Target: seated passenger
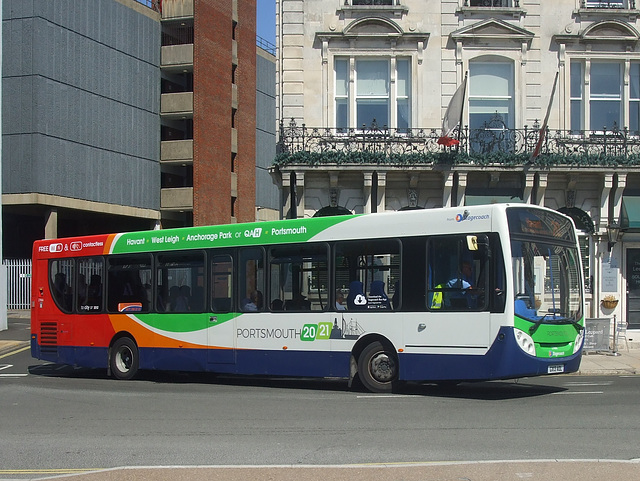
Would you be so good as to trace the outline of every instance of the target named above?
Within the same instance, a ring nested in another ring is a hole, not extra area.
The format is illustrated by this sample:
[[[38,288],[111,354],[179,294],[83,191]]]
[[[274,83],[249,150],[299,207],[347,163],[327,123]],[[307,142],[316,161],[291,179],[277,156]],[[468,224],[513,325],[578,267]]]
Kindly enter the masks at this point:
[[[344,297],[341,290],[337,290],[336,293],[336,300],[335,304],[336,310],[346,310],[345,301]]]
[[[262,310],[263,298],[261,291],[253,291],[249,296],[249,298],[243,301],[242,310],[246,312],[256,312]]]
[[[285,302],[285,310],[311,310],[311,304],[302,293],[296,293],[292,299]]]

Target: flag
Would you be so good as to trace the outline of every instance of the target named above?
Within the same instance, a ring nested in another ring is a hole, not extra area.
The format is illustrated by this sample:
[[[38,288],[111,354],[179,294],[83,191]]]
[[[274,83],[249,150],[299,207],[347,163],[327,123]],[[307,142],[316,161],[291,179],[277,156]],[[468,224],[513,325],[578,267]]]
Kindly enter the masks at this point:
[[[539,131],[539,137],[538,141],[529,161],[532,162],[539,156],[542,145],[543,145],[546,133],[548,122],[555,93],[559,74],[559,71],[557,71],[555,77],[553,85],[549,102],[546,113],[543,123]]]
[[[438,144],[448,147],[459,144],[459,139],[454,139],[450,137],[451,134],[458,125],[462,125],[462,119],[463,109],[466,91],[466,87],[468,75],[466,74],[462,83],[458,88],[451,99],[444,115],[442,126],[442,135],[438,140]]]

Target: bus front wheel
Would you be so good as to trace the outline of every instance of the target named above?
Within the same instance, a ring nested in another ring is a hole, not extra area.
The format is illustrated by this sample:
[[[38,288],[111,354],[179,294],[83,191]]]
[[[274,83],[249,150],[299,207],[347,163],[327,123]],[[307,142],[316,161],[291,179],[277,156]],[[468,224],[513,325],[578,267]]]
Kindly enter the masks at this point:
[[[358,361],[358,375],[364,387],[372,392],[391,392],[397,380],[398,374],[398,365],[397,358],[394,351],[384,346],[381,342],[377,341],[368,345],[362,352]]]
[[[110,368],[111,372],[116,379],[125,380],[132,379],[136,374],[138,370],[139,360],[138,349],[133,340],[127,337],[124,337],[117,340],[111,348],[110,361]]]

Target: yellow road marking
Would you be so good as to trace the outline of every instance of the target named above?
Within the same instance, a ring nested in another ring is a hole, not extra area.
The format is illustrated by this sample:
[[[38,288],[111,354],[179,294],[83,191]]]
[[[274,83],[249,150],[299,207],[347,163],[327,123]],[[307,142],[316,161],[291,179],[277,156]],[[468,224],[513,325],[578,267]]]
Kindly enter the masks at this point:
[[[4,470],[0,470],[0,474],[6,475],[7,474],[71,474],[93,472],[103,470],[100,468],[93,469],[89,468],[84,469],[76,468],[61,468],[59,469],[24,469]]]
[[[0,359],[13,355],[14,355],[27,350],[30,349],[30,346],[27,346],[10,352],[0,356]]]

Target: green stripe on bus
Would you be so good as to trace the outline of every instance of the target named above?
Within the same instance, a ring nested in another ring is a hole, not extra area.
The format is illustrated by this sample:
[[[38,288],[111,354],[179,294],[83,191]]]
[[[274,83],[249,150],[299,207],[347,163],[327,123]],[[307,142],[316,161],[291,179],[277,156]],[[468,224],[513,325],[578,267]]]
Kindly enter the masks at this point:
[[[200,313],[196,314],[186,313],[150,313],[137,315],[135,316],[152,328],[168,332],[180,333],[189,332],[194,332],[222,324],[240,316],[240,313],[230,313],[218,314]],[[209,320],[213,316],[217,317],[215,321]]]
[[[123,233],[116,238],[112,247],[112,254],[157,251],[229,247],[306,242],[324,230],[358,216],[352,216],[325,217],[254,223],[196,227],[179,229],[171,229]]]

